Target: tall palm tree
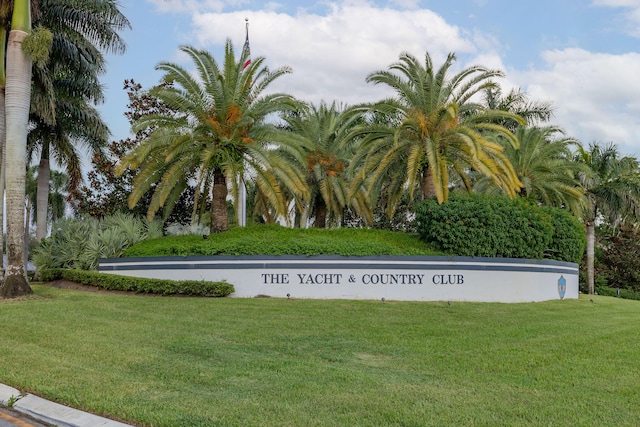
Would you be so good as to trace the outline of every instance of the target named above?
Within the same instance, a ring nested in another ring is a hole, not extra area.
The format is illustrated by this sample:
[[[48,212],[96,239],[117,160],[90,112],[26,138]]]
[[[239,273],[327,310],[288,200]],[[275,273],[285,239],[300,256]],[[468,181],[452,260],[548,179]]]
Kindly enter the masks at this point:
[[[572,138],[562,136],[562,130],[556,127],[527,127],[521,126],[516,129],[515,134],[521,144],[517,148],[506,144],[503,152],[514,168],[519,179],[523,185],[517,194],[548,206],[564,207],[573,212],[576,216],[581,217],[584,209],[584,192],[578,181],[578,174],[585,171],[584,166],[573,161],[571,148],[579,145],[578,141]],[[491,181],[485,177],[479,179],[474,185],[474,191],[481,192],[501,192]]]
[[[34,114],[31,119],[31,129],[28,136],[28,158],[31,159],[37,150],[41,152],[38,170],[37,212],[36,240],[40,240],[46,236],[48,220],[49,195],[51,171],[49,158],[52,153],[57,163],[66,167],[66,173],[69,178],[68,187],[70,191],[76,190],[82,180],[81,165],[81,154],[77,146],[81,145],[96,153],[106,143],[109,133],[107,126],[102,120],[98,111],[84,99],[63,94],[59,89],[55,103],[55,124],[49,124],[41,117]]]
[[[6,58],[5,120],[6,130],[5,172],[6,182],[7,255],[8,261],[4,282],[0,287],[0,297],[12,297],[32,293],[25,274],[24,255],[24,245],[25,215],[24,211],[25,189],[26,149],[27,128],[30,100],[31,70],[31,61],[22,50],[22,41],[28,36],[31,29],[31,6],[28,0],[14,0]],[[9,2],[3,2],[3,7]]]
[[[42,13],[35,23],[50,29],[53,34],[51,53],[46,67],[35,67],[32,100],[31,128],[29,158],[33,155],[33,150],[37,147],[40,152],[38,179],[38,221],[36,238],[40,240],[46,235],[50,163],[50,153],[54,154],[59,164],[66,167],[69,178],[69,188],[73,194],[82,180],[78,147],[85,147],[93,154],[106,144],[109,132],[96,109],[91,105],[103,101],[103,91],[98,78],[106,70],[103,52],[123,53],[126,45],[117,32],[131,25],[118,9],[118,4],[110,0],[85,1],[70,5],[60,1],[42,0]]]
[[[302,167],[306,170],[307,182],[310,192],[306,200],[302,202],[303,217],[315,218],[314,227],[324,228],[329,223],[338,224],[345,208],[352,206],[357,213],[370,220],[372,215],[362,188],[350,191],[349,177],[347,173],[349,162],[356,148],[356,141],[348,137],[354,127],[362,122],[366,107],[340,107],[335,102],[329,106],[323,102],[318,106],[309,105],[294,114],[285,115],[286,131],[277,139],[299,148],[297,160],[303,163]]]
[[[238,61],[235,56],[231,41],[227,40],[223,63],[218,63],[210,53],[187,46],[181,48],[196,64],[197,78],[180,65],[163,62],[155,68],[165,72],[164,80],[174,83],[170,86],[158,86],[149,93],[170,108],[171,114],[160,113],[141,117],[132,127],[135,132],[150,128],[154,129],[146,139],[123,158],[119,170],[140,167],[128,202],[132,207],[150,188],[155,187],[148,212],[148,217],[153,217],[160,207],[172,204],[191,180],[199,191],[209,192],[211,196],[210,226],[212,233],[228,229],[227,197],[229,181],[236,204],[238,199],[238,176],[252,176],[259,189],[282,216],[287,209],[281,185],[285,185],[300,198],[306,189],[304,175],[275,154],[268,137],[275,126],[265,120],[275,113],[294,108],[294,99],[286,94],[262,94],[274,80],[290,72],[288,66],[271,71],[264,65],[264,57],[256,58],[245,68],[248,52],[244,51]]]
[[[637,221],[640,217],[640,164],[635,157],[621,156],[616,145],[612,143],[604,145],[592,142],[587,149],[579,145],[575,158],[577,162],[586,165],[589,170],[580,174],[580,183],[585,193],[587,201],[587,207],[583,219],[586,227],[587,241],[587,260],[588,292],[592,295],[595,291],[594,263],[595,255],[595,225],[597,220],[607,221],[614,226],[627,219]]]
[[[429,54],[425,54],[424,63],[407,53],[402,53],[398,62],[391,65],[388,71],[377,71],[367,77],[368,82],[387,85],[395,91],[396,97],[375,104],[373,109],[380,114],[389,116],[398,122],[396,127],[377,126],[362,130],[366,149],[358,157],[361,179],[371,179],[372,188],[380,187],[380,183],[395,180],[397,189],[408,187],[411,199],[418,187],[423,199],[436,196],[440,204],[448,199],[449,175],[452,171],[459,176],[470,191],[471,184],[466,177],[467,172],[472,169],[489,177],[509,195],[514,195],[521,187],[514,170],[504,155],[502,146],[486,137],[487,132],[498,135],[516,147],[518,142],[514,135],[503,126],[493,123],[499,119],[509,119],[524,124],[524,120],[513,113],[487,109],[473,100],[474,96],[495,85],[492,78],[504,76],[502,72],[478,66],[469,67],[454,75],[448,73],[455,59],[455,54],[449,54],[443,65],[436,70]],[[390,215],[395,205],[391,199],[389,205]],[[390,192],[391,197],[399,198]]]

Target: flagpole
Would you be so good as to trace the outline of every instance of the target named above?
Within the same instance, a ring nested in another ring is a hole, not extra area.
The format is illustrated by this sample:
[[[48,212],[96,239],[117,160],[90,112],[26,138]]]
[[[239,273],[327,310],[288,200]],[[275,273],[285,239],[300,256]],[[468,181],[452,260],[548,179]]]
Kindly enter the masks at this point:
[[[246,227],[246,203],[247,195],[246,188],[244,180],[244,168],[242,168],[242,173],[239,178],[238,211],[237,213],[238,217],[238,225],[241,227]],[[243,50],[243,57],[246,50],[250,49],[249,48],[249,35],[248,31],[249,25],[249,19],[245,17],[245,23],[246,35],[245,42]],[[243,71],[249,64],[245,58],[245,62],[243,66]]]

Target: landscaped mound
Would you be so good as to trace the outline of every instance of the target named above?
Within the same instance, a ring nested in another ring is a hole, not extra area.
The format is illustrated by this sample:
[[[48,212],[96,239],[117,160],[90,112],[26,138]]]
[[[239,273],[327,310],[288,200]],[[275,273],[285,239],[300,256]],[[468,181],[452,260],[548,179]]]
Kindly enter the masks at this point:
[[[189,235],[165,237],[141,242],[125,250],[123,257],[217,255],[330,255],[357,256],[394,255],[416,256],[445,255],[442,251],[435,250],[428,245],[420,241],[417,235],[383,230],[346,228],[340,229],[293,229],[280,226],[257,225],[244,228],[235,228],[223,233],[200,236]]]

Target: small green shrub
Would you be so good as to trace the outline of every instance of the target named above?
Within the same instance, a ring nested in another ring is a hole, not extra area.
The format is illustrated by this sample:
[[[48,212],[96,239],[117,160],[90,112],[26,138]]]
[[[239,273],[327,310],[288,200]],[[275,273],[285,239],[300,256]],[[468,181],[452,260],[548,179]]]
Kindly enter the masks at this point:
[[[101,273],[93,271],[53,268],[40,271],[40,279],[45,282],[62,279],[85,285],[94,286],[107,290],[129,291],[139,293],[166,295],[181,295],[215,297],[223,297],[229,295],[235,291],[234,286],[226,282],[219,282],[184,280],[178,281],[159,279],[142,278]]]
[[[541,259],[552,241],[553,229],[551,217],[535,207],[518,198],[512,199],[503,196],[485,195],[470,195],[454,193],[447,202],[440,204],[434,199],[424,201],[418,205],[416,216],[419,234],[422,240],[452,255]]]

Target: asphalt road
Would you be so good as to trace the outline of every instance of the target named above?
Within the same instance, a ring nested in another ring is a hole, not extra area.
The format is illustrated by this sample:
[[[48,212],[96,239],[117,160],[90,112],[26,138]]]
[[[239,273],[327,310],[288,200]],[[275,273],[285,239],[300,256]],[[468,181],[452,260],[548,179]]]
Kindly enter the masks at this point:
[[[0,427],[50,427],[50,425],[39,422],[24,416],[16,412],[0,406]]]

